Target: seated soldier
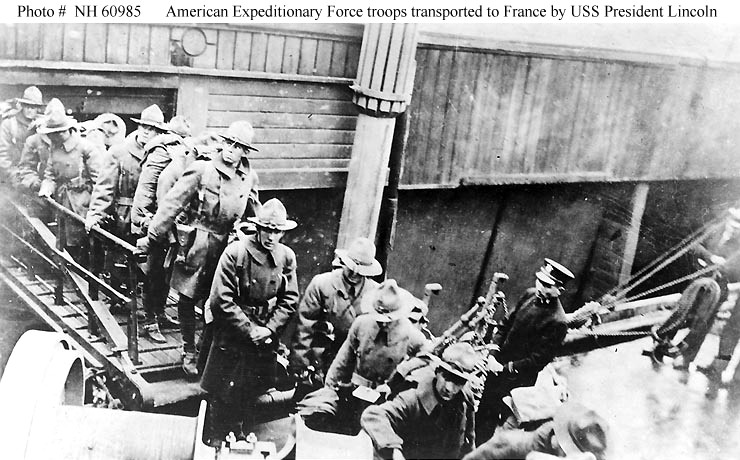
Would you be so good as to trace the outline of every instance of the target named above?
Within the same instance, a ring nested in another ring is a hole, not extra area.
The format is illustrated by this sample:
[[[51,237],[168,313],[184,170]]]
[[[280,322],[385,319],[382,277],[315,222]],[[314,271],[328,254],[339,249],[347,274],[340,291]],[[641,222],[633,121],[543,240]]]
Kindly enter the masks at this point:
[[[299,404],[299,414],[305,418],[307,427],[318,430],[355,434],[360,431],[359,416],[368,403],[375,402],[380,395],[374,389],[385,383],[397,366],[406,356],[415,355],[423,348],[426,342],[423,334],[410,323],[408,316],[415,301],[409,292],[399,287],[395,281],[390,279],[380,284],[377,290],[363,299],[361,310],[368,312],[356,318],[349,331],[348,336],[340,348],[328,371],[324,387],[306,396]]]
[[[462,391],[466,384],[473,379],[473,371],[479,358],[469,343],[460,342],[451,345],[443,352],[441,360],[436,359],[437,365],[419,378],[417,387],[403,391],[394,398],[378,406],[370,406],[363,412],[361,420],[362,426],[372,440],[376,451],[376,458],[458,458],[475,447],[475,437],[473,403],[468,392]]]

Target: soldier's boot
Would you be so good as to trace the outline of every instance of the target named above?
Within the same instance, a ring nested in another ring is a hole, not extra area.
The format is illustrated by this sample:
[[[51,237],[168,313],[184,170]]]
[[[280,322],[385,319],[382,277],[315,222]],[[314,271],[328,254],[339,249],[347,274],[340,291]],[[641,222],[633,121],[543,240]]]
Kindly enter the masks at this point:
[[[166,313],[162,313],[157,316],[157,323],[161,329],[178,329],[180,326],[180,322],[176,319]]]
[[[188,351],[183,353],[183,362],[182,367],[187,376],[194,377],[198,375],[197,360],[197,356],[196,352],[192,351],[192,352]]]
[[[716,356],[712,362],[709,366],[697,366],[697,370],[702,373],[705,374],[710,382],[718,386],[722,386],[722,375],[729,362],[730,357],[720,356]]]
[[[156,321],[150,323],[142,325],[142,335],[147,337],[154,342],[161,343],[166,343],[167,341],[163,334],[162,334]]]

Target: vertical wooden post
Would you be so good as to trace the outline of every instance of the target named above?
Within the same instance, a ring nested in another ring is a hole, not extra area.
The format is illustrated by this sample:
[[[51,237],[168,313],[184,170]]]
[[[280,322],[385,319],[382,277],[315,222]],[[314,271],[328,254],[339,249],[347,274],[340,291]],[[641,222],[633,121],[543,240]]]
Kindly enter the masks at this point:
[[[638,183],[635,188],[632,200],[632,211],[630,225],[627,234],[621,268],[619,278],[619,284],[621,285],[627,282],[630,278],[639,239],[642,218],[645,210],[646,202],[650,186],[646,183]]]
[[[355,85],[351,86],[355,93],[353,101],[359,108],[361,113],[358,117],[341,217],[337,247],[346,247],[353,238],[360,236],[375,239],[393,136],[395,122],[394,118],[405,111],[410,101],[414,73],[417,38],[417,24],[392,24],[366,24]]]

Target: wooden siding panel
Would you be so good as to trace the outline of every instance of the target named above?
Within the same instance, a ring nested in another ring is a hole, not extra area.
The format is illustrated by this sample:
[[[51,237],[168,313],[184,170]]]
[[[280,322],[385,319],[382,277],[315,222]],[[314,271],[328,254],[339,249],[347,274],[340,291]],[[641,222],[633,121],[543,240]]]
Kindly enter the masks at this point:
[[[316,53],[318,46],[318,40],[314,39],[304,38],[301,41],[301,47],[298,74],[311,75],[315,73]]]
[[[264,158],[343,158],[350,159],[352,145],[332,144],[301,144],[287,143],[261,144],[257,143],[258,147],[261,151],[252,153],[252,156]]]
[[[2,23],[4,24],[0,24],[0,36],[4,38],[0,42],[0,57],[8,59],[14,59],[16,51],[16,30],[17,24]]]
[[[171,31],[169,27],[152,25],[151,28],[149,54],[149,62],[151,65],[164,66],[170,64],[170,49]]]
[[[62,60],[67,61],[79,62],[83,61],[84,51],[85,24],[65,24]]]
[[[211,110],[208,116],[208,126],[215,127],[227,127],[231,123],[238,120],[245,119],[249,121],[255,128],[272,128],[288,126],[301,129],[354,130],[356,123],[356,116],[352,115],[317,114],[293,113],[238,112],[228,111],[215,111]]]
[[[480,144],[481,152],[490,152],[487,169],[494,173],[500,173],[505,171],[505,163],[503,157],[503,151],[505,127],[505,114],[508,112],[509,95],[513,89],[513,78],[506,78],[511,67],[509,63],[514,61],[509,57],[491,55],[491,73],[494,83],[488,87],[488,92],[486,100],[491,110],[486,113],[481,129],[485,131]]]
[[[218,32],[218,41],[216,61],[216,69],[223,69],[232,70],[234,67],[234,60],[235,48],[236,32],[232,31],[220,30]]]
[[[332,47],[333,41],[329,40],[319,40],[317,46],[314,73],[320,75],[329,75],[332,59]]]
[[[418,67],[425,70],[425,72],[417,72],[415,76],[414,91],[408,111],[408,115],[410,119],[409,128],[409,139],[414,139],[414,142],[408,142],[406,146],[406,152],[404,156],[404,165],[401,178],[402,184],[422,183],[423,179],[420,169],[419,160],[426,148],[422,145],[426,140],[425,131],[428,127],[431,116],[431,110],[425,110],[433,96],[433,79],[429,77],[433,67],[430,61],[438,58],[439,52],[434,50],[419,49],[416,58]]]
[[[246,84],[242,81],[229,79],[220,81],[213,85],[212,94],[242,96],[292,97],[297,98],[351,100],[352,94],[351,90],[343,85],[339,85],[305,82],[288,82],[273,80],[251,80]]]
[[[301,50],[301,39],[297,37],[287,37],[285,40],[285,44],[283,54],[282,65],[281,72],[289,74],[298,74]]]
[[[18,38],[22,38],[17,42],[15,55],[16,59],[33,60],[39,59],[40,55],[40,33],[41,24],[16,24]]]
[[[475,93],[476,80],[469,77],[476,74],[477,53],[464,52],[459,55],[459,60],[456,65],[459,69],[454,91],[455,97],[459,102],[456,107],[457,115],[455,120],[448,120],[453,126],[449,133],[450,147],[449,163],[445,168],[446,174],[444,179],[447,183],[454,184],[459,183],[466,157],[471,153],[469,130],[471,122],[471,115]]]
[[[451,101],[448,100],[447,95],[451,81],[450,77],[453,63],[454,53],[442,53],[438,62],[438,66],[436,70],[436,78],[434,82],[434,96],[430,103],[425,109],[433,111],[429,131],[425,134],[429,137],[426,149],[426,161],[424,165],[424,182],[432,184],[440,184],[443,176],[440,167],[440,163],[445,150],[442,145],[443,138],[442,137],[448,110],[448,105]]]
[[[348,78],[356,78],[361,48],[360,44],[353,43],[349,43],[347,50],[347,57],[345,61],[346,65],[345,68],[345,72],[344,76]]]
[[[252,37],[252,44],[250,58],[250,70],[255,71],[265,71],[266,67],[267,51],[267,46],[268,38],[266,34],[262,33],[255,33]]]
[[[332,56],[329,73],[330,76],[341,77],[345,77],[345,71],[348,47],[347,43],[339,42],[334,42],[333,47]]]
[[[237,32],[236,37],[234,63],[234,70],[249,70],[250,66],[252,35],[251,33]]]
[[[108,40],[106,47],[107,62],[114,64],[123,64],[127,63],[128,53],[129,33],[130,35],[129,25],[125,24],[109,24]]]
[[[108,39],[108,26],[105,24],[87,24],[85,32],[84,55],[84,61],[87,62],[102,63],[106,62],[106,47],[105,45]]]
[[[539,139],[541,135],[541,129],[547,84],[549,77],[552,61],[549,59],[536,59],[531,61],[532,69],[529,74],[530,80],[529,87],[526,91],[528,98],[527,122],[524,137],[521,141],[523,148],[522,152],[525,166],[521,169],[526,173],[537,173],[541,172],[541,165],[538,159],[538,152],[537,147]]]
[[[267,46],[267,52],[265,70],[272,73],[279,73],[282,71],[285,37],[270,34],[268,37]]]
[[[553,62],[550,77],[550,84],[548,88],[548,98],[544,109],[548,119],[548,126],[544,132],[541,144],[541,172],[560,173],[567,171],[568,164],[561,163],[561,159],[566,158],[569,150],[574,127],[574,118],[579,97],[580,86],[576,84],[581,73],[583,63],[560,60]]]
[[[149,25],[132,24],[130,29],[128,63],[135,65],[149,65],[150,30]]]
[[[210,98],[209,109],[219,111],[254,111],[278,113],[324,114],[347,115],[357,115],[357,108],[349,101],[345,101],[314,99],[287,99],[282,97],[242,96],[244,97],[222,96],[216,95]]]

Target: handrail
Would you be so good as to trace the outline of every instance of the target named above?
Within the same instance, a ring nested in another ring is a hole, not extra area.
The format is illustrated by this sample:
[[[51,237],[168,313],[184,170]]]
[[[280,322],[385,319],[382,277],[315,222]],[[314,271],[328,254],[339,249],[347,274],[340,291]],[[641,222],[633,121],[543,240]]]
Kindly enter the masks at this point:
[[[123,249],[132,254],[137,252],[137,248],[124,240],[98,226],[94,226],[91,230],[103,238],[119,246]],[[79,223],[84,225],[85,219],[73,211],[65,207],[49,197],[43,197],[44,202],[52,206],[57,211],[62,213],[71,218]]]

